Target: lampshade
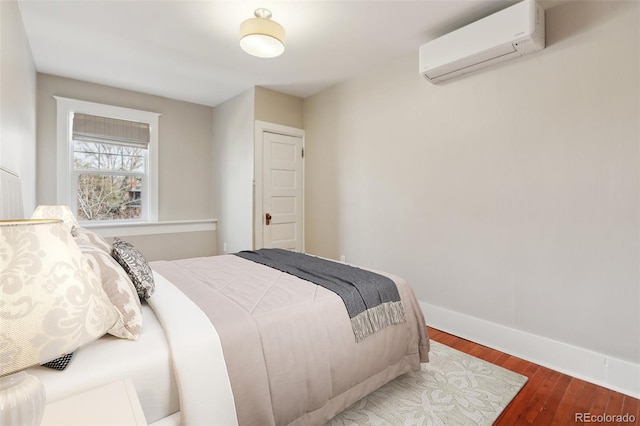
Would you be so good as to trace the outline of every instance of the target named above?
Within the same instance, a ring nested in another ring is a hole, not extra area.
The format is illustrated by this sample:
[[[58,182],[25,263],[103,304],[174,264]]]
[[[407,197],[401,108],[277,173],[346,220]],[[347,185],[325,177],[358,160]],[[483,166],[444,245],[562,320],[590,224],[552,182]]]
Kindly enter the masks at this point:
[[[270,11],[266,9],[260,8],[255,10],[255,17],[244,21],[240,27],[240,46],[246,52],[254,56],[262,58],[271,58],[279,56],[284,52],[285,46],[285,32],[283,27],[278,23],[270,19],[272,15]]]
[[[32,366],[44,363],[71,352],[105,334],[116,321],[116,313],[96,276],[73,239],[67,226],[60,220],[19,220],[15,221],[0,221],[0,381],[0,424],[32,424],[23,419],[30,411],[37,410],[33,403],[11,393],[11,374]],[[14,381],[23,382],[33,380],[33,376],[20,374],[22,378]]]

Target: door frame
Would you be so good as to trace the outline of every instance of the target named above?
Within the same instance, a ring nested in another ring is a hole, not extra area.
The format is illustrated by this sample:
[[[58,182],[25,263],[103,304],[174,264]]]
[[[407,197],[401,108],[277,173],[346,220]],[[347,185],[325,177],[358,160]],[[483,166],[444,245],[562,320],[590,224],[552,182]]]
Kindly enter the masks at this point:
[[[254,168],[253,191],[253,203],[254,207],[253,218],[253,243],[254,249],[263,248],[263,160],[264,133],[274,133],[289,136],[300,137],[302,140],[302,148],[304,153],[305,145],[305,130],[263,121],[255,120],[254,128],[255,132],[254,139]],[[305,158],[303,155],[302,162],[302,234],[302,250],[305,251],[305,225],[304,221],[305,215],[304,207],[305,203]]]

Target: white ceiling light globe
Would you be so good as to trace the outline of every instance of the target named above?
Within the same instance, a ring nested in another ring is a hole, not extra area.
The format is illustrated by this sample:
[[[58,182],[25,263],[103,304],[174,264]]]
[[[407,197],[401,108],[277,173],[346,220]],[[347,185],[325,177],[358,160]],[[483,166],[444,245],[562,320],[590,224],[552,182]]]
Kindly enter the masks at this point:
[[[243,50],[251,55],[262,58],[271,58],[279,56],[285,51],[285,32],[283,27],[276,22],[271,20],[271,12],[266,9],[258,9],[254,12],[256,17],[244,21],[240,27],[240,45]]]

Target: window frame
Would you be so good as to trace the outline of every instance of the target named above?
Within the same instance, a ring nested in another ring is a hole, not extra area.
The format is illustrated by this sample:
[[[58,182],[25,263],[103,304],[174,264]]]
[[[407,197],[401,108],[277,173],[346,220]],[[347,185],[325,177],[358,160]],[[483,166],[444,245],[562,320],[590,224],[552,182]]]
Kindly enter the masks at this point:
[[[150,136],[145,162],[146,173],[143,182],[143,191],[141,217],[136,219],[121,219],[81,221],[82,225],[108,223],[135,223],[158,222],[158,141],[159,119],[161,114],[152,112],[54,96],[57,104],[57,190],[56,195],[57,203],[68,205],[74,213],[77,212],[77,178],[85,171],[75,170],[74,165],[73,117],[73,113],[80,113],[138,122],[143,122],[149,124]],[[114,174],[125,176],[128,172]],[[100,174],[107,174],[112,173],[105,171]]]

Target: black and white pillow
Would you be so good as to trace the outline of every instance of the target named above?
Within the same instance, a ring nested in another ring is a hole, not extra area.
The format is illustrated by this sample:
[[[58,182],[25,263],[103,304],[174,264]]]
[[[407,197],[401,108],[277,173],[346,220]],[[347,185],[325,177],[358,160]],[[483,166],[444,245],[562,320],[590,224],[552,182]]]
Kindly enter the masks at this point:
[[[58,370],[64,370],[69,364],[74,354],[73,352],[68,354],[67,354],[46,363],[42,364],[42,366]]]
[[[155,285],[152,272],[148,263],[141,253],[131,244],[118,238],[114,238],[112,245],[112,256],[124,269],[127,272],[136,288],[138,296],[142,299],[148,299],[153,293],[155,289]]]

